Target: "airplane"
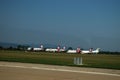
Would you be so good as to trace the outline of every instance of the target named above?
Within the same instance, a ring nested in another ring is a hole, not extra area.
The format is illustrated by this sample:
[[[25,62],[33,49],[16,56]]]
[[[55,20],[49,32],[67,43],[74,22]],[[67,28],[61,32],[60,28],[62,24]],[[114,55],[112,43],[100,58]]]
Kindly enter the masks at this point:
[[[64,52],[65,51],[65,47],[62,48],[62,50],[59,46],[56,48],[48,48],[44,51],[51,52]]]
[[[41,48],[35,48],[29,47],[28,46],[27,51],[41,51],[45,49]]]
[[[44,51],[49,52],[57,52],[59,50],[51,48],[48,48]]]
[[[85,54],[94,53],[92,54],[97,53],[95,54],[99,53],[100,48],[98,48],[95,50],[92,49],[92,48],[89,50],[80,50],[80,48],[77,48],[77,50],[68,50],[67,53],[76,53]]]
[[[68,50],[67,53],[80,53],[81,51],[79,47],[75,50]]]
[[[35,48],[29,47],[28,46],[27,51],[43,51],[44,49],[42,44],[40,47],[41,48]]]
[[[100,48],[95,49],[97,50],[93,50],[92,48],[89,50],[81,50],[81,54],[85,54],[94,53],[92,54],[97,53],[95,54],[99,53],[100,49]]]
[[[77,53],[77,51],[75,50],[68,50],[67,53]]]

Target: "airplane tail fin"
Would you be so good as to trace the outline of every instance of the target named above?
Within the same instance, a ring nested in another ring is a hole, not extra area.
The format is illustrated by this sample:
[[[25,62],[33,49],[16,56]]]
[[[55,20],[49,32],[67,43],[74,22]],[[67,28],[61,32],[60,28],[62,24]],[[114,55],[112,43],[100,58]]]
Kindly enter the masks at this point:
[[[97,48],[96,51],[96,53],[99,53],[100,49],[101,48]]]
[[[95,49],[98,50],[100,50],[100,48]]]

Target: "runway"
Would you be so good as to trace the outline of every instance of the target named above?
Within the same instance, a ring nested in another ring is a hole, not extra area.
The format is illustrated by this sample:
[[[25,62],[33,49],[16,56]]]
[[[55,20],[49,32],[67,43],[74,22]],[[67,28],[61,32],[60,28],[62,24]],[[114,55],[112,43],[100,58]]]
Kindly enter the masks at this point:
[[[89,68],[82,68],[74,67],[58,66],[49,65],[37,64],[23,63],[7,62],[0,62],[0,79],[3,80],[26,80],[24,79],[29,80],[103,80],[101,79],[106,80],[120,80],[120,70],[103,69]]]

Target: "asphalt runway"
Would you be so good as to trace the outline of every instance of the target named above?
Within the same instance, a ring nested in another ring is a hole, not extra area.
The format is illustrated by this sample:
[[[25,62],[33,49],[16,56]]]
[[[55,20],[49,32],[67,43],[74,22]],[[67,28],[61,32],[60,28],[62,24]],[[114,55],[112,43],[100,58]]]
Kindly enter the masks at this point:
[[[120,80],[120,70],[103,69],[89,68],[82,68],[74,67],[58,66],[48,65],[36,64],[22,63],[6,62],[0,62],[0,80]]]

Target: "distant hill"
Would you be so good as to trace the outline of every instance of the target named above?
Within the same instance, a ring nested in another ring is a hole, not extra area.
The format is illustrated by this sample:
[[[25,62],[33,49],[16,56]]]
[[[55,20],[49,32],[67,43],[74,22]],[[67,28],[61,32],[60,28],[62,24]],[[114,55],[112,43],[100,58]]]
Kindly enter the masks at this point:
[[[15,48],[19,45],[26,45],[32,47],[40,47],[41,44],[22,44],[12,43],[4,42],[0,42],[0,46],[4,48],[7,48],[11,47]],[[50,44],[44,44],[42,45],[46,48],[56,48],[57,46],[58,45]]]
[[[18,45],[18,44],[13,43],[1,42],[0,41],[0,46],[1,46],[5,48],[12,47],[16,48]]]
[[[50,44],[41,44],[45,47],[43,48],[56,48],[57,46],[58,45]],[[29,44],[30,47],[40,47],[42,45],[40,44]]]

